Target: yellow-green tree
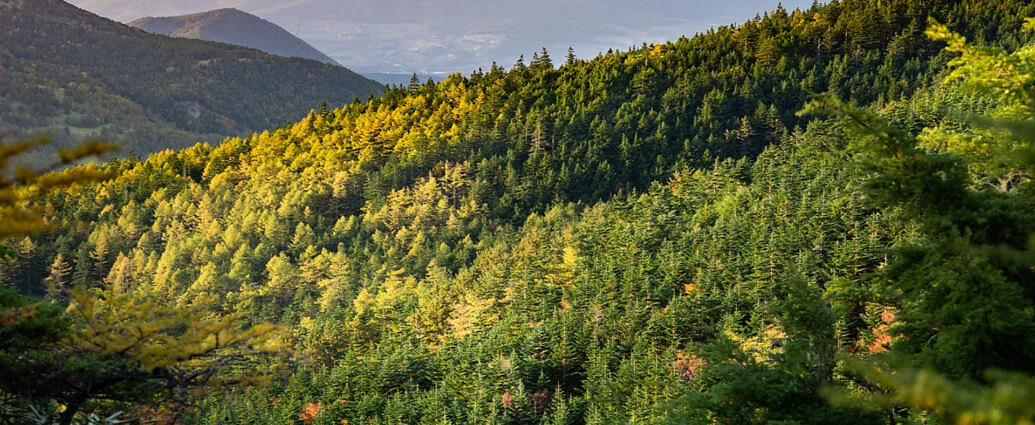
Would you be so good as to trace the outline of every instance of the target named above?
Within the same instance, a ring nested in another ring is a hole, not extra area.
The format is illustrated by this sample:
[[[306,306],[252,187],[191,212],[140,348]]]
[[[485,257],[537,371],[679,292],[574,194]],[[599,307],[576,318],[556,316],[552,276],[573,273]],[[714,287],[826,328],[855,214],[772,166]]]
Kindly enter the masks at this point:
[[[6,404],[12,401],[43,406],[59,403],[58,423],[69,424],[92,403],[124,402],[137,404],[182,406],[204,389],[253,380],[259,377],[241,365],[261,360],[261,356],[281,352],[277,328],[269,324],[246,327],[238,316],[215,314],[211,298],[200,298],[187,305],[179,305],[148,292],[120,284],[101,289],[74,288],[68,291],[68,306],[64,308],[55,302],[38,302],[8,290],[0,290],[0,394],[5,396],[5,412],[13,411]],[[88,142],[73,150],[62,151],[58,162],[41,170],[19,167],[13,171],[9,170],[12,158],[48,141],[39,139],[12,144],[0,143],[0,242],[53,229],[42,213],[31,206],[32,199],[46,193],[104,179],[110,176],[101,167],[90,165],[61,169],[88,157],[100,155],[115,148],[102,142]],[[61,276],[67,274],[66,266],[58,264]]]
[[[0,139],[0,241],[10,238],[50,230],[51,227],[41,213],[27,205],[28,199],[39,194],[90,182],[105,179],[109,175],[97,166],[87,165],[65,169],[61,168],[78,162],[86,158],[101,155],[116,149],[116,146],[98,141],[84,143],[73,149],[62,149],[56,162],[39,170],[34,170],[20,165],[12,166],[12,161],[17,157],[39,146],[49,143],[47,137],[12,143],[7,143]]]

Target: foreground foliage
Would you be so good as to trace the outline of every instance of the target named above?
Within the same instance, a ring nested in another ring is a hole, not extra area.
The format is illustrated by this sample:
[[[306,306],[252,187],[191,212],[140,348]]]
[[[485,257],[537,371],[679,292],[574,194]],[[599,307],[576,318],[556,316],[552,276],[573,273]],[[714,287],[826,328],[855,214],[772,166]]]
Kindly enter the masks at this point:
[[[107,290],[55,287],[54,297],[67,302],[67,310],[56,302],[35,302],[9,289],[0,289],[0,419],[7,423],[74,423],[77,414],[91,403],[133,402],[143,406],[160,406],[164,411],[145,412],[150,417],[177,417],[197,391],[255,378],[252,363],[265,354],[280,354],[284,347],[276,340],[277,328],[267,324],[244,328],[236,315],[216,315],[208,304],[169,305],[137,288],[111,286]],[[58,167],[113,150],[115,146],[100,142],[85,143],[74,149],[60,151],[60,161],[42,171],[19,168],[12,175],[7,168],[10,160],[32,147],[49,141],[41,139],[0,145],[0,241],[46,231],[52,228],[39,209],[27,207],[27,198],[63,189],[76,188],[112,177],[110,173],[88,165],[56,172]],[[121,412],[104,417],[90,413],[80,423],[124,423]],[[19,261],[19,254],[6,249],[0,259],[6,265]]]

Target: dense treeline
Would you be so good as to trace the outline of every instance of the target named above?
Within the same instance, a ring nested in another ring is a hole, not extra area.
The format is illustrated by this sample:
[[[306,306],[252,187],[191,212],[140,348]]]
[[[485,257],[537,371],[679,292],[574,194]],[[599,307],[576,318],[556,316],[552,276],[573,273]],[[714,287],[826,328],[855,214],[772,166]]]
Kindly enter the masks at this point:
[[[292,372],[266,385],[205,400],[186,420],[192,423],[486,423],[529,424],[680,423],[920,423],[953,417],[951,407],[898,396],[912,368],[888,379],[852,360],[903,361],[940,379],[998,383],[988,368],[1032,374],[1031,262],[1026,243],[1034,223],[1026,164],[1001,159],[989,142],[1007,136],[968,124],[959,110],[1021,122],[1030,117],[1022,72],[958,76],[988,84],[990,91],[943,80],[950,60],[970,51],[924,35],[929,16],[976,40],[1014,51],[1026,44],[1022,17],[1035,15],[1035,6],[1022,2],[928,2],[851,0],[792,12],[777,10],[746,23],[674,42],[578,61],[571,52],[558,68],[545,50],[507,70],[494,65],[488,71],[390,90],[381,98],[311,114],[299,123],[253,136],[109,164],[117,179],[49,196],[42,203],[63,232],[11,241],[21,260],[4,270],[5,282],[29,294],[60,300],[70,286],[103,286],[119,294],[139,291],[187,307],[215,298],[217,312],[241,314],[254,325],[270,321],[292,326],[291,343],[301,359]],[[826,93],[879,111],[883,119],[832,99],[823,104],[844,117],[841,123],[798,114],[812,93]],[[860,394],[870,403],[830,402]],[[995,79],[1016,75],[1023,81],[1012,86]]]
[[[215,141],[296,121],[323,101],[338,105],[384,92],[381,85],[343,68],[297,58],[274,57],[254,50],[227,45],[153,35],[85,12],[61,0],[5,1],[0,6],[0,64],[4,77],[0,82],[0,130],[47,134],[65,143],[86,138],[104,138],[121,142],[126,150],[142,155],[170,148],[184,148],[200,140]]]

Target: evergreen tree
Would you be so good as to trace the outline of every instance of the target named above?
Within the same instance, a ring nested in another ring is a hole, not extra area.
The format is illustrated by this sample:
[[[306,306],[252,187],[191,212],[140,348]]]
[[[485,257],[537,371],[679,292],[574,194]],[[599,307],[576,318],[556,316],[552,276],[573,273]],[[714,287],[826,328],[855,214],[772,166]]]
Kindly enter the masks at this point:
[[[416,93],[420,88],[421,84],[418,77],[416,73],[412,73],[409,83],[407,87],[407,91],[411,93]]]
[[[526,68],[525,64],[524,63],[524,59],[523,55],[524,54],[520,55],[518,59],[512,68],[511,72],[515,71],[519,72],[525,70]]]
[[[49,269],[49,273],[46,279],[46,292],[51,299],[60,299],[65,297],[71,280],[73,267],[65,259],[62,253],[58,253],[55,257]]]
[[[529,66],[534,70],[538,70],[553,69],[553,65],[547,49],[543,47],[541,53],[534,53],[533,58]]]
[[[1035,6],[1012,0],[996,3],[888,0],[832,3],[794,12],[779,9],[744,24],[714,29],[698,36],[598,56],[549,71],[538,51],[530,68],[500,69],[405,87],[260,134],[101,166],[123,176],[114,181],[42,193],[18,192],[62,234],[33,234],[34,252],[60,253],[84,284],[131,282],[126,293],[170,308],[203,305],[211,317],[235,316],[247,322],[275,321],[293,330],[284,342],[306,359],[252,391],[231,391],[204,401],[184,422],[451,423],[830,423],[945,422],[978,409],[997,388],[1016,388],[1008,408],[1021,413],[1031,357],[1019,347],[1031,343],[1027,237],[1032,230],[1027,138],[1008,134],[1030,120],[1024,55],[961,59],[992,63],[1021,82],[1008,87],[1021,101],[1003,100],[976,86],[941,82],[946,54],[916,35],[912,16],[940,15],[985,44],[1017,50],[1027,38],[1013,33]],[[851,113],[877,132],[850,132],[851,125],[793,113],[816,92],[832,92],[875,113]],[[920,378],[960,384],[967,391],[942,391],[929,399],[909,383]],[[886,403],[829,404],[823,394],[853,392]],[[875,359],[893,378],[853,365],[857,359]],[[856,19],[887,27],[865,38]],[[956,116],[954,108],[991,116],[975,122]],[[884,352],[907,358],[904,367],[880,360]],[[1012,370],[1006,377],[984,375],[989,366]],[[43,269],[15,258],[19,270]],[[14,253],[23,234],[5,244]]]

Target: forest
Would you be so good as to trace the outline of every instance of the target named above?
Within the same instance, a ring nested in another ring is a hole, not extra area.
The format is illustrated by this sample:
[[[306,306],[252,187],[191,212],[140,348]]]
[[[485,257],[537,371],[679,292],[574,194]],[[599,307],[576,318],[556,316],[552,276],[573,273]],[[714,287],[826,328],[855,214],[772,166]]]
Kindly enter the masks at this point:
[[[315,105],[305,119],[266,131],[135,159],[0,175],[0,283],[0,419],[5,423],[362,424],[1035,424],[1035,188],[1029,176],[1035,163],[1035,5],[1021,0],[842,0],[791,11],[778,8],[745,22],[674,41],[585,58],[540,50],[508,67],[495,64],[466,76],[389,88],[383,96],[332,108]],[[98,142],[60,153],[62,165],[106,152],[112,146]],[[0,168],[35,143],[31,141],[0,144]]]
[[[335,106],[382,93],[385,87],[344,68],[298,58],[276,57],[251,49],[225,44],[167,37],[147,33],[92,14],[60,0],[4,1],[0,3],[0,125],[2,132],[15,131],[23,139],[44,134],[55,140],[52,146],[32,152],[26,163],[42,163],[60,147],[68,147],[80,139],[101,139],[120,143],[122,157],[132,153],[141,156],[167,149],[182,149],[202,141],[217,142],[228,136],[238,136],[300,120],[323,100]]]

